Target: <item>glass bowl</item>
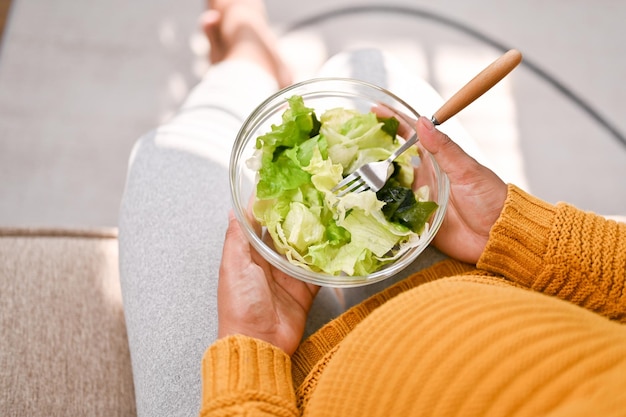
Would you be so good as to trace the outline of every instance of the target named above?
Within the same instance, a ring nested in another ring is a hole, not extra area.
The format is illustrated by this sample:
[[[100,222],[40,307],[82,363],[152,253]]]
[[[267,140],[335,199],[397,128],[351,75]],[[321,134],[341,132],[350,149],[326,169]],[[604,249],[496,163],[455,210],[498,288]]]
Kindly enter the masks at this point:
[[[418,143],[420,158],[415,164],[415,177],[414,190],[426,184],[430,189],[429,199],[437,203],[438,207],[429,220],[429,226],[422,236],[418,245],[410,249],[397,259],[378,270],[366,276],[331,275],[312,271],[291,263],[282,255],[275,250],[267,233],[254,218],[252,210],[256,178],[256,172],[249,168],[246,162],[254,154],[256,138],[270,131],[272,124],[281,124],[281,116],[288,107],[287,99],[295,95],[301,96],[306,107],[313,108],[318,116],[326,110],[341,107],[353,109],[363,113],[371,111],[373,107],[384,108],[384,113],[392,113],[408,131],[399,135],[407,139],[414,131],[414,121],[419,117],[418,113],[398,97],[382,88],[359,80],[340,78],[320,78],[306,81],[288,87],[269,97],[254,110],[243,124],[236,138],[231,155],[229,171],[231,195],[235,214],[252,246],[273,266],[293,277],[316,285],[335,287],[353,287],[375,283],[390,277],[407,267],[425,250],[436,234],[443,220],[449,197],[449,180],[433,157]]]

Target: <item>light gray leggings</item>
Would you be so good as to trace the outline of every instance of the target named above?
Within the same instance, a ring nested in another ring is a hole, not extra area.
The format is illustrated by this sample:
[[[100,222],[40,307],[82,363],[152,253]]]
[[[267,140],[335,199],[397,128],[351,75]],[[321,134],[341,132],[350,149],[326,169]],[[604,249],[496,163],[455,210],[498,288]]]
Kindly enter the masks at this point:
[[[214,66],[191,94],[179,113],[171,122],[140,138],[131,156],[127,181],[120,214],[120,269],[138,412],[138,416],[196,416],[200,401],[200,362],[205,349],[215,340],[217,323],[216,290],[223,239],[227,224],[227,214],[231,207],[227,170],[230,148],[240,125],[258,103],[276,90],[276,84],[268,75],[249,63],[229,62]],[[415,109],[430,112],[442,101],[421,79],[403,86],[392,80],[388,58],[378,51],[366,50],[341,54],[330,61],[320,74],[360,78],[390,89],[402,97],[410,91]],[[334,290],[323,289],[317,298],[307,324],[307,335],[349,307],[410,273],[444,258],[435,249],[429,249],[408,270],[391,280],[365,287],[343,290],[345,304],[339,303]],[[455,126],[448,126],[457,131],[455,139],[466,134]]]

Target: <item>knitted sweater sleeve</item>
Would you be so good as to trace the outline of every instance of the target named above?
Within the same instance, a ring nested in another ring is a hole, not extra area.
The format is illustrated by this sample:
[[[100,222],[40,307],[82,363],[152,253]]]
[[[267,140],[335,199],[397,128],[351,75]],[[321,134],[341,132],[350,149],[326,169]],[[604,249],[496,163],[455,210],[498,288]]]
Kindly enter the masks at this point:
[[[528,288],[566,300],[615,320],[626,322],[626,224],[613,221],[592,213],[584,212],[564,203],[551,205],[526,193],[513,185],[509,185],[509,191],[502,214],[492,229],[486,249],[477,264],[478,268],[499,274]]]
[[[202,400],[200,417],[219,416],[297,416],[298,412],[291,374],[291,359],[286,353],[270,344],[253,338],[237,335],[220,339],[208,348],[202,360]]]

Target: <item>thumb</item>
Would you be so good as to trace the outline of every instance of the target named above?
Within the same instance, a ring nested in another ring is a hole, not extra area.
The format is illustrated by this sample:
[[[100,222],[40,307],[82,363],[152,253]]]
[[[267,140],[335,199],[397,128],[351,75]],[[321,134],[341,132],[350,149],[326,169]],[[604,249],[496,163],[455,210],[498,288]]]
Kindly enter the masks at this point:
[[[224,242],[223,251],[223,263],[226,265],[231,265],[236,264],[241,261],[242,255],[249,256],[250,249],[248,241],[241,228],[241,227],[234,214],[231,209],[229,213],[229,220]]]
[[[453,174],[463,167],[467,167],[468,163],[473,164],[477,162],[470,156],[444,133],[436,129],[433,123],[427,117],[421,116],[416,123],[416,129],[420,142],[425,149],[432,154],[439,165],[449,176]]]

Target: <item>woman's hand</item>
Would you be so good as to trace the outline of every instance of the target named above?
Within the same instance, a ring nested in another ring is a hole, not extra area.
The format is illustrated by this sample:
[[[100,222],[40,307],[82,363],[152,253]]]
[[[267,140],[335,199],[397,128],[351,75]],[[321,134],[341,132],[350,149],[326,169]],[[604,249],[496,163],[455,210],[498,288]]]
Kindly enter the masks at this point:
[[[446,214],[443,223],[432,243],[443,252],[456,259],[475,264],[484,250],[492,227],[502,211],[507,194],[507,186],[495,173],[480,164],[466,153],[446,135],[436,129],[428,118],[420,117],[416,124],[417,133],[421,143],[434,157],[442,169],[448,175],[450,182],[450,197]]]
[[[226,234],[219,276],[218,293],[218,338],[238,333],[263,340],[280,348],[290,355],[296,350],[302,337],[308,313],[319,287],[300,281],[285,274],[269,265],[250,245],[234,215],[230,213],[229,224]]]

